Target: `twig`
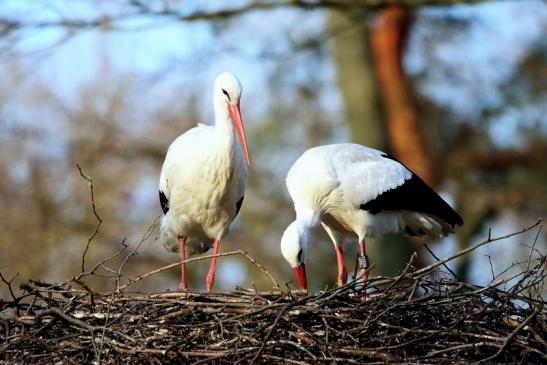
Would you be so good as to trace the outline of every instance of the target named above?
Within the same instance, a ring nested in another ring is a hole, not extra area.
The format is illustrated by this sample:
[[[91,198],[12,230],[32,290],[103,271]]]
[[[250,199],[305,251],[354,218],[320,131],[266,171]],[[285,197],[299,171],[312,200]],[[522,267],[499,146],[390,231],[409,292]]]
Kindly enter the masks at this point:
[[[82,255],[81,264],[81,272],[85,272],[85,258],[90,246],[92,241],[98,233],[100,227],[102,223],[102,220],[98,214],[95,206],[94,189],[93,180],[89,177],[84,174],[79,164],[76,164],[77,167],[82,178],[83,178],[89,183],[89,187],[91,196],[92,211],[98,222],[93,233],[88,239],[85,249]]]
[[[246,258],[264,273],[269,278],[276,288],[280,288],[279,284],[271,274],[267,271],[265,267],[249,255],[246,251],[242,250],[238,250],[238,252]]]
[[[278,314],[275,319],[270,329],[263,340],[262,344],[251,361],[251,363],[255,363],[258,358],[262,352],[273,332],[276,328],[279,322],[283,316],[288,310],[297,305],[305,302],[310,299],[307,297],[305,297],[300,299],[295,302],[287,304]]]
[[[331,351],[362,356],[366,356],[368,358],[380,360],[387,362],[397,362],[401,360],[396,357],[394,357],[386,353],[381,352],[373,350],[363,349],[339,348],[332,348]]]
[[[15,303],[18,303],[19,299],[15,294],[12,287],[12,283],[19,275],[19,273],[16,274],[12,279],[8,280],[4,277],[1,271],[0,272],[0,278],[5,285],[7,286],[9,291],[12,298]]]
[[[114,291],[119,292],[120,290],[120,282],[122,274],[123,269],[127,263],[130,258],[136,255],[141,247],[144,243],[152,234],[154,230],[157,226],[161,215],[157,216],[153,222],[148,228],[141,239],[138,243],[124,259],[120,265],[116,273],[117,275],[116,283],[115,284],[117,289]]]
[[[414,278],[424,275],[428,273],[434,269],[456,258],[466,254],[486,244],[497,241],[512,237],[523,233],[528,231],[541,224],[542,219],[540,219],[530,226],[524,228],[519,231],[500,236],[493,238],[489,234],[488,238],[477,243],[448,257],[433,264],[418,270],[413,273]]]
[[[530,251],[528,258],[526,267],[528,271],[529,270],[533,252],[537,243],[539,236],[542,230],[542,224],[540,224],[538,228],[538,230],[532,244],[532,248],[531,246]]]
[[[164,266],[141,275],[133,279],[131,279],[125,284],[119,287],[117,291],[121,291],[141,280],[146,278],[150,276],[181,265],[182,263],[186,263],[208,259],[214,257],[221,257],[237,255],[241,255],[247,259],[254,264],[270,278],[275,287],[280,287],[278,283],[268,271],[261,265],[255,260],[250,257],[245,251],[241,250],[235,250],[229,252],[221,253],[214,255],[204,255],[197,257],[191,258]]]
[[[490,362],[496,358],[506,349],[509,344],[513,339],[517,333],[530,323],[543,309],[543,305],[538,305],[535,309],[518,327],[507,336],[502,345],[497,352],[493,355],[478,362],[481,363]]]
[[[75,289],[69,280],[59,285],[33,280],[22,285],[22,293],[9,300],[0,300],[0,359],[24,363],[51,363],[61,361],[68,363],[163,363],[264,363],[279,361],[294,364],[323,363],[399,363],[432,362],[475,363],[482,360],[503,363],[544,363],[547,359],[544,339],[547,333],[547,316],[541,290],[547,278],[546,255],[538,250],[538,257],[526,255],[521,262],[512,265],[518,272],[500,277],[484,287],[473,285],[445,275],[416,275],[412,270],[413,257],[397,277],[372,279],[368,285],[371,290],[369,301],[360,301],[355,282],[305,296],[293,296],[279,289],[267,292],[240,288],[230,292],[216,292],[212,295],[174,292],[143,295],[114,290],[106,294],[95,293],[91,288]],[[504,289],[509,281],[518,281],[511,290]],[[242,254],[235,251],[220,255]]]
[[[444,263],[442,264],[445,269],[457,279],[461,281],[461,279],[445,264],[447,263]],[[424,244],[424,246],[429,253],[438,261],[440,260],[435,254],[428,246],[427,244]]]
[[[424,359],[433,357],[450,352],[468,349],[473,349],[481,347],[499,347],[499,343],[482,341],[481,342],[466,344],[462,344],[431,352],[424,356],[419,357],[419,359]]]
[[[491,282],[493,282],[494,281],[496,277],[494,271],[492,262],[491,257],[490,255],[487,255],[489,262],[492,278]]]
[[[53,28],[61,28],[87,30],[92,28],[115,30],[125,29],[119,23],[127,22],[131,23],[131,19],[139,19],[144,16],[169,19],[175,22],[187,22],[209,20],[223,20],[257,11],[262,11],[292,8],[308,10],[315,9],[336,9],[340,10],[365,9],[372,9],[381,7],[386,5],[386,0],[348,0],[344,1],[332,0],[296,0],[274,1],[254,1],[239,6],[222,8],[214,11],[202,10],[197,10],[189,14],[172,9],[166,6],[160,8],[149,6],[145,2],[137,0],[131,0],[131,11],[124,12],[113,16],[104,15],[87,18],[64,18],[33,21],[24,21],[16,19],[0,18],[0,29],[5,36],[20,29]],[[451,5],[455,0],[390,0],[388,4],[414,7],[428,5]],[[458,0],[458,3],[477,3],[485,0]]]

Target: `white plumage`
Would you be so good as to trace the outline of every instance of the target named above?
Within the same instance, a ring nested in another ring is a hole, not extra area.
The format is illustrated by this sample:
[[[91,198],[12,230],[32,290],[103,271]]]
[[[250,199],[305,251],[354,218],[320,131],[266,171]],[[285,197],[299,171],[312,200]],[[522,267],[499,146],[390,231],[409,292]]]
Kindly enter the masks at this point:
[[[159,184],[161,206],[165,214],[161,220],[160,235],[161,241],[166,248],[172,251],[180,251],[182,260],[186,258],[185,249],[187,245],[189,253],[202,253],[213,247],[217,253],[220,240],[227,232],[230,224],[237,214],[242,203],[247,181],[249,157],[239,107],[239,103],[242,89],[240,83],[232,73],[222,73],[214,80],[213,101],[215,113],[215,127],[201,124],[181,135],[170,145],[161,172]],[[216,258],[213,258],[207,280],[207,290],[211,290],[214,280]],[[185,264],[182,264],[181,289],[186,290]]]
[[[402,164],[383,152],[356,144],[336,144],[311,148],[305,152],[293,165],[288,173],[286,181],[296,212],[296,220],[286,229],[281,242],[282,253],[295,272],[301,288],[306,286],[305,269],[304,263],[307,251],[309,231],[321,223],[335,244],[339,268],[338,282],[343,285],[347,278],[341,243],[344,234],[355,234],[359,239],[361,256],[366,259],[365,238],[371,236],[392,232],[413,235],[443,236],[453,231],[454,226],[464,224],[458,214],[420,179]],[[366,277],[366,272],[363,267],[361,274]]]

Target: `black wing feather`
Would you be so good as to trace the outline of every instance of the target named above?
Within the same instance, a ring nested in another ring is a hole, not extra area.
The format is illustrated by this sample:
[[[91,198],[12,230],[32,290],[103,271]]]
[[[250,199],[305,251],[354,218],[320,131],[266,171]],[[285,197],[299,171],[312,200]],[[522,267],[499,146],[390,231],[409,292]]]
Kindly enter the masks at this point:
[[[450,206],[417,175],[413,173],[411,178],[396,188],[387,191],[379,195],[374,199],[365,203],[360,205],[360,209],[369,211],[372,214],[377,214],[382,211],[406,210],[431,214],[436,216],[452,226],[459,225],[463,225],[463,220]],[[389,158],[398,162],[394,157],[387,155],[381,155],[385,158]]]
[[[241,208],[244,198],[244,196],[242,197],[237,201],[236,206],[236,212],[235,216],[237,216]]]
[[[169,202],[167,198],[164,193],[160,190],[159,193],[159,197],[161,208],[165,215],[166,214],[167,214],[169,210]]]

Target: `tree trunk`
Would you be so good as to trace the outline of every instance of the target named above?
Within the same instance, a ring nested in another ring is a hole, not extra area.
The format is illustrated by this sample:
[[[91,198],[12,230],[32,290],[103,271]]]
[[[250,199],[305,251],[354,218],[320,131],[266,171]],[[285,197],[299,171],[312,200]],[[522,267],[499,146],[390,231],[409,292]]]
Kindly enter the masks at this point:
[[[353,142],[384,150],[389,146],[388,139],[392,135],[387,133],[381,107],[379,86],[375,76],[375,68],[369,40],[373,39],[367,25],[366,12],[362,11],[344,12],[332,12],[330,19],[331,32],[334,36],[334,55],[337,66],[338,80],[344,102],[346,117],[351,138]],[[414,249],[402,235],[390,235],[377,240],[367,240],[367,247],[371,260],[375,266],[373,273],[384,275],[393,275],[403,269]],[[378,56],[383,57],[399,57],[400,53],[391,52]],[[393,65],[401,60],[376,59]],[[384,85],[389,80],[379,84],[391,88],[391,85]],[[349,250],[350,255],[356,251]]]
[[[383,108],[388,135],[390,149],[395,156],[409,167],[425,181],[433,186],[437,181],[433,167],[433,162],[424,137],[412,97],[412,92],[403,69],[403,54],[410,24],[412,20],[412,14],[407,8],[399,6],[390,6],[380,11],[376,17],[370,35],[370,40]]]
[[[366,24],[367,11],[359,10],[345,12],[331,11],[330,16],[330,26],[334,44],[333,48],[335,61],[337,66],[337,77],[339,86],[342,92],[346,118],[352,142],[358,143],[383,150],[387,146],[384,126],[379,105],[379,99],[368,39],[368,30]]]
[[[415,105],[412,99],[412,90],[407,80],[403,65],[404,51],[413,15],[409,9],[401,6],[389,6],[380,11],[376,16],[370,34],[370,40],[378,84],[380,91],[390,151],[403,163],[417,174],[430,185],[434,186],[438,182],[434,172],[433,163],[418,117]],[[422,249],[422,241],[410,239],[400,235],[392,235],[381,239],[381,251],[400,253],[396,255],[389,255],[378,265],[382,273],[394,275],[403,269],[413,251]],[[420,254],[417,266],[423,266],[419,259],[424,257]],[[396,260],[389,257],[396,256]]]

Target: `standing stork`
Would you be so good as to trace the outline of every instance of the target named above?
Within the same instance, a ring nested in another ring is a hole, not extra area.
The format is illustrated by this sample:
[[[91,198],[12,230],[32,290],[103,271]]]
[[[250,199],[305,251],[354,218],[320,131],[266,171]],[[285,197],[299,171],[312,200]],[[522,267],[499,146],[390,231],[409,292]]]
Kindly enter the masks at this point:
[[[182,260],[180,290],[187,290],[186,271],[186,247],[190,253],[203,253],[213,247],[213,255],[218,254],[220,241],[227,232],[230,224],[238,214],[242,204],[247,183],[248,167],[250,160],[239,106],[242,89],[240,82],[233,74],[224,71],[214,81],[213,100],[215,119],[215,126],[200,124],[181,135],[169,146],[162,169],[159,182],[159,199],[164,214],[161,221],[160,238],[163,245],[170,251],[179,251]],[[207,292],[211,292],[214,283],[216,264],[216,257],[212,257],[209,271],[206,280]]]
[[[455,226],[464,224],[461,217],[439,196],[416,175],[396,159],[380,151],[359,145],[347,143],[315,147],[308,150],[294,163],[287,175],[286,183],[296,211],[296,220],[287,227],[281,239],[281,252],[294,271],[300,288],[307,289],[307,281],[305,268],[310,230],[321,224],[333,242],[336,250],[338,269],[337,281],[340,286],[347,282],[347,273],[341,241],[347,233],[357,235],[359,241],[360,265],[358,276],[366,282],[368,278],[368,258],[366,254],[365,238],[390,232],[406,234],[412,236],[444,236],[454,231]]]

